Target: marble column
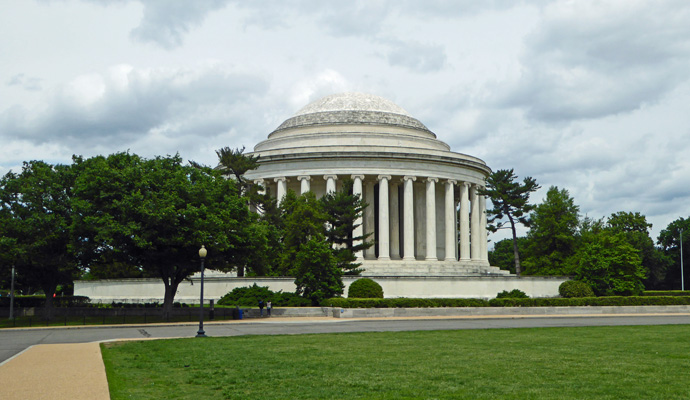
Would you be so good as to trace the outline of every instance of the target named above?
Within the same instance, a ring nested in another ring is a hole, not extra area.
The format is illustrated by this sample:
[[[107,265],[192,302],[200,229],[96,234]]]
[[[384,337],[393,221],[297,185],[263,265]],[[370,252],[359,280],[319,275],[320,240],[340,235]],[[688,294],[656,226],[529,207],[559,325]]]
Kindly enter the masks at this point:
[[[470,184],[464,181],[460,187],[460,257],[461,260],[470,260],[470,233],[469,210],[469,188]]]
[[[415,260],[414,226],[414,200],[413,183],[417,178],[413,176],[404,176],[403,181],[404,179],[403,224],[403,233],[404,231],[403,240],[403,260]]]
[[[477,185],[472,185],[470,189],[471,209],[471,226],[470,230],[471,238],[471,246],[470,255],[472,260],[480,260],[480,248],[481,250],[480,241],[481,241],[480,234],[480,216],[479,197],[477,191]]]
[[[439,180],[436,178],[427,178],[426,185],[426,260],[437,260],[436,243],[436,201],[435,190],[436,192],[435,184]]]
[[[303,176],[298,176],[297,178],[300,182],[300,192],[301,194],[305,194],[306,192],[310,191],[310,176],[306,175],[301,175]]]
[[[265,184],[264,179],[259,179],[254,181],[254,185],[258,186],[258,194],[262,195],[265,194]],[[259,215],[263,215],[263,211],[265,211],[260,207],[256,207],[255,210]]]
[[[326,180],[326,192],[327,194],[336,192],[336,185],[337,175],[324,175],[324,179]]]
[[[389,229],[390,257],[393,259],[401,259],[400,225],[401,224],[399,210],[400,205],[399,192],[399,185],[394,181],[389,181]]]
[[[276,196],[278,204],[279,206],[287,192],[287,178],[285,177],[278,177],[273,179],[275,180],[273,181],[277,182],[277,187]]]
[[[454,192],[454,186],[457,181],[449,180],[445,182],[445,216],[444,214],[445,222],[445,261],[455,261],[456,233],[455,235],[456,220]]]
[[[378,240],[379,248],[379,253],[378,260],[390,260],[389,223],[389,206],[388,198],[389,192],[388,183],[391,178],[391,175],[378,175],[379,185],[379,236]]]
[[[362,244],[362,240],[355,238],[360,238],[364,235],[363,218],[361,214],[354,222],[353,237],[353,246],[357,246]],[[359,198],[362,199],[363,192],[362,183],[365,175],[352,175],[350,179],[353,179],[353,195],[359,195]],[[363,250],[358,250],[354,253],[358,260],[362,260],[364,255]]]
[[[367,204],[368,204],[364,211],[364,230],[366,234],[370,234],[370,240],[375,240],[375,222],[376,218],[375,201],[375,181],[369,179],[366,183],[364,196]],[[365,250],[365,256],[368,258],[376,258],[376,246],[372,246]]]
[[[486,203],[486,196],[480,194],[479,198],[480,226],[480,234],[481,238],[480,243],[480,259],[484,261],[488,261],[488,254],[487,231],[487,226]]]

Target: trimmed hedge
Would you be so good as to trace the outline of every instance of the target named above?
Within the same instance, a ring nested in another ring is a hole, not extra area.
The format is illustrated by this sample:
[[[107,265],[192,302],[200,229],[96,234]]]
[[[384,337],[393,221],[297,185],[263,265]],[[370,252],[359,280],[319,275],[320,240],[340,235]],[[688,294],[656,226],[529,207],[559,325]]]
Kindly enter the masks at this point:
[[[641,296],[690,296],[690,291],[686,290],[687,291],[675,290],[671,290],[667,291],[644,291]]]
[[[89,305],[89,298],[85,296],[61,296],[53,298],[53,307],[83,307]],[[14,306],[23,308],[44,307],[46,298],[45,295],[31,295],[27,296],[23,295],[14,296]],[[0,299],[0,307],[10,307],[10,296],[2,296]]]
[[[589,284],[581,281],[570,280],[562,283],[559,287],[559,293],[561,297],[568,298],[595,297],[594,292]]]
[[[524,292],[518,289],[514,289],[510,291],[505,290],[497,294],[496,298],[529,298],[529,296]]]
[[[382,287],[378,283],[371,279],[367,278],[360,278],[351,283],[349,287],[348,294],[348,298],[384,298]]]
[[[479,299],[424,299],[402,298],[380,299],[363,299],[333,298],[324,300],[320,305],[344,308],[421,308],[444,307],[555,307],[578,306],[630,306],[653,305],[690,305],[690,297],[686,296],[610,296],[608,297],[564,298],[528,298],[524,299],[512,298],[498,298],[489,300]]]

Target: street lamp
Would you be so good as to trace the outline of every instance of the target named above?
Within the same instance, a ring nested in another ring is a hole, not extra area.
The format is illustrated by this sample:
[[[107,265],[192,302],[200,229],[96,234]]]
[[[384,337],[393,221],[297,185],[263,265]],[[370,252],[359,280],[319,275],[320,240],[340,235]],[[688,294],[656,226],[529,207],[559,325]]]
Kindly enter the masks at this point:
[[[203,298],[204,294],[204,261],[207,254],[207,250],[205,248],[203,244],[199,250],[199,254],[201,266],[200,304],[199,328],[196,337],[207,337],[203,328],[204,306],[204,302]]]
[[[683,262],[683,241],[682,237],[683,229],[680,229],[680,256],[681,276],[681,290],[684,291],[684,281]]]

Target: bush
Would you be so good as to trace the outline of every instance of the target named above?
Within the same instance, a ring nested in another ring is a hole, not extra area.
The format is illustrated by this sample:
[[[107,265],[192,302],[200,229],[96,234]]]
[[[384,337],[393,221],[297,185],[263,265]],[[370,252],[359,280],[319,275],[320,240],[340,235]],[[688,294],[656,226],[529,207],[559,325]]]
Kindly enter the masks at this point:
[[[566,298],[596,297],[590,285],[584,282],[575,280],[570,280],[562,283],[559,287],[559,293],[561,297]]]
[[[222,297],[217,303],[218,305],[241,306],[257,306],[260,299],[266,302],[271,301],[273,307],[301,307],[310,305],[310,301],[294,293],[273,292],[267,287],[260,287],[255,284],[253,286],[236,288]]]
[[[526,295],[526,293],[518,289],[514,289],[509,292],[505,290],[497,294],[496,298],[517,298],[519,299],[524,298],[528,298],[530,297]]]
[[[433,299],[407,298],[391,298],[387,299],[375,298],[333,298],[324,300],[321,304],[323,306],[329,306],[343,308],[406,308],[451,307],[484,307],[488,306],[488,301],[481,299],[469,299],[455,298]]]
[[[607,297],[559,298],[497,298],[489,300],[477,299],[427,299],[405,298],[382,299],[334,298],[324,300],[320,305],[344,308],[411,308],[434,307],[556,307],[583,306],[629,306],[652,305],[690,305],[690,296],[613,296]]]
[[[367,278],[362,278],[354,281],[350,286],[348,292],[348,298],[383,298],[383,290],[381,286],[376,282],[371,279]]]

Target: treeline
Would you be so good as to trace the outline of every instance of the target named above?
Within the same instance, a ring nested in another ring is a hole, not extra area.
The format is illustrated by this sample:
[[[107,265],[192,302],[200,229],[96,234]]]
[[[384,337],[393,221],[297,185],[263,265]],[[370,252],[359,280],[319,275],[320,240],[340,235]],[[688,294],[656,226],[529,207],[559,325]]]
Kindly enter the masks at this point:
[[[344,182],[341,190],[318,199],[311,193],[299,196],[290,191],[279,205],[270,193],[243,179],[244,173],[257,167],[257,158],[244,155],[242,150],[225,148],[217,151],[221,168],[211,168],[194,162],[184,163],[179,155],[147,159],[127,152],[89,158],[74,157],[71,165],[55,165],[40,161],[24,162],[21,172],[9,172],[0,179],[0,289],[9,290],[12,265],[16,268],[16,287],[20,293],[44,292],[46,299],[46,307],[50,309],[56,290],[70,286],[75,279],[158,277],[163,281],[165,289],[164,312],[170,311],[179,284],[201,268],[198,251],[203,244],[208,250],[205,266],[222,271],[237,270],[239,275],[276,275],[296,277],[298,292],[315,304],[324,298],[340,295],[343,287],[341,275],[358,273],[354,252],[368,246],[364,237],[352,238],[351,232],[365,205],[358,195],[351,195],[352,182]]]
[[[680,230],[690,228],[690,219],[680,218],[670,223],[660,234],[655,243],[648,232],[652,226],[640,212],[620,211],[604,218],[596,219],[580,215],[580,209],[567,190],[552,186],[548,190],[542,203],[528,207],[521,220],[529,229],[526,236],[498,241],[489,253],[490,264],[515,273],[515,244],[518,250],[522,273],[528,275],[555,275],[570,276],[589,284],[597,295],[631,295],[641,293],[643,289],[652,290],[681,289],[680,254]],[[493,219],[492,230],[500,228],[501,218],[497,218],[496,208],[486,211]],[[488,184],[486,193],[493,199],[501,186]],[[684,244],[684,256],[690,252],[690,247]],[[509,182],[516,182],[511,169]],[[500,199],[495,203],[501,204]]]

